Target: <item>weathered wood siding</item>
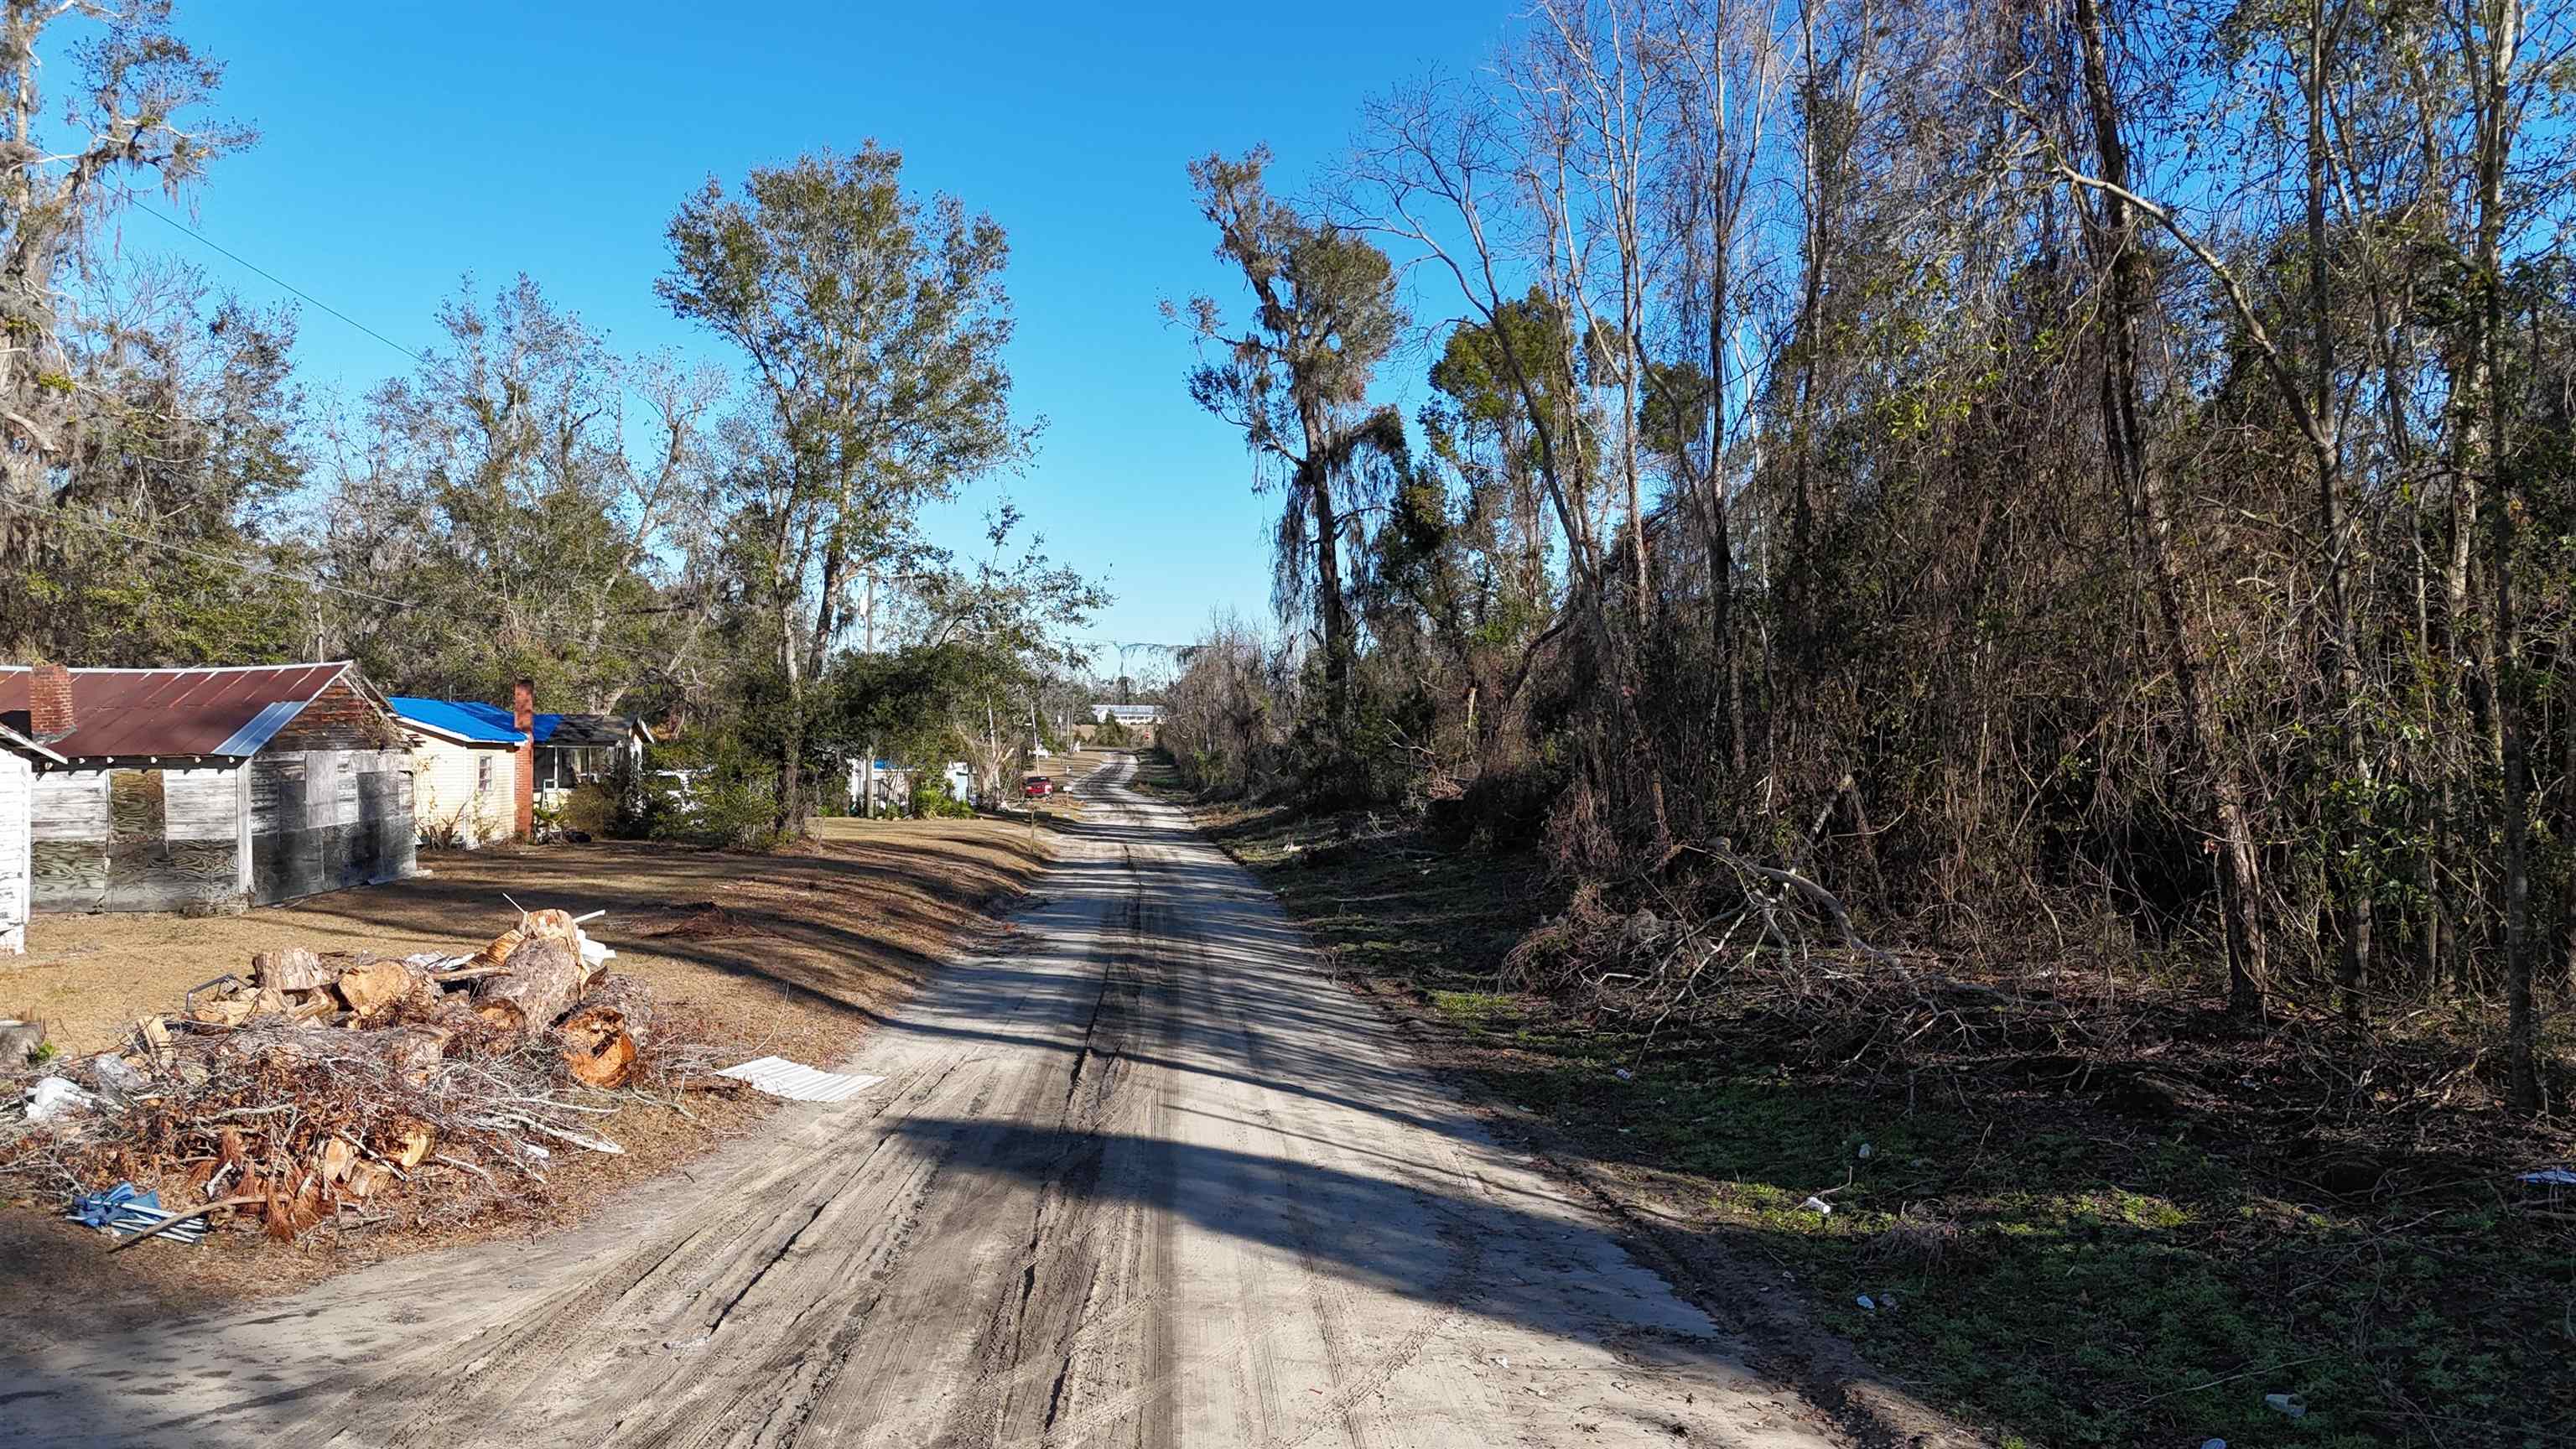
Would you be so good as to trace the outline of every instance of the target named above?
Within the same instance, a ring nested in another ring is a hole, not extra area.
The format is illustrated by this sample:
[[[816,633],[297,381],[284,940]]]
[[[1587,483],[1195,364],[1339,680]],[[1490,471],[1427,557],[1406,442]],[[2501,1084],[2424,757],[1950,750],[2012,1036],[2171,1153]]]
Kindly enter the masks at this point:
[[[402,733],[390,716],[363,695],[345,677],[319,691],[262,749],[260,759],[277,753],[334,750],[370,753],[403,747]]]
[[[476,748],[433,739],[417,742],[411,756],[415,795],[413,811],[420,838],[442,844],[451,842],[469,849],[509,837],[512,822],[517,760],[515,748]]]
[[[16,954],[24,950],[23,932],[31,904],[30,859],[30,815],[33,771],[24,757],[7,750],[0,750],[0,954]]]
[[[414,789],[408,752],[398,749],[280,751],[273,745],[253,760],[250,771],[253,852],[251,893],[254,904],[268,904],[349,886],[393,880],[412,873],[415,867]]]
[[[242,902],[238,817],[242,770],[230,766],[187,769],[77,769],[44,773],[34,780],[30,826],[34,908],[51,911],[211,911],[237,908]]]
[[[109,822],[109,772],[102,770],[45,773],[36,778],[31,797],[31,830],[32,905],[38,911],[95,911],[107,909]]]

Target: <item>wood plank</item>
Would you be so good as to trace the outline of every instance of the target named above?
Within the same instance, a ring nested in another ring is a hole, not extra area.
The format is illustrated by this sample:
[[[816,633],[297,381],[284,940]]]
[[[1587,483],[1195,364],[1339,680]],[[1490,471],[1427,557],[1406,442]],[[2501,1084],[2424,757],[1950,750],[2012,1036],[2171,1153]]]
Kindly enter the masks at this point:
[[[164,808],[167,839],[175,840],[228,842],[237,838],[240,774],[237,768],[197,769],[164,772]]]
[[[232,842],[173,842],[154,840],[117,843],[110,848],[107,908],[116,911],[195,912],[221,908],[230,903],[235,869]]]
[[[381,769],[356,775],[358,818],[351,823],[352,871],[360,880],[372,883],[392,878],[396,870],[386,857],[386,825],[399,820],[407,833],[409,829],[408,814],[397,804],[398,777]]]
[[[43,774],[34,779],[31,800],[31,837],[38,841],[77,841],[103,845],[109,835],[109,779],[106,771],[76,771]]]
[[[290,754],[276,755],[264,754],[253,760],[250,794],[253,836],[305,828],[307,764],[302,755]]]
[[[246,904],[254,899],[255,876],[254,863],[254,793],[257,770],[254,763],[235,771],[236,847],[235,898]]]
[[[305,768],[305,812],[301,829],[322,829],[334,824],[339,783],[344,765],[344,756],[338,751],[314,750],[302,752]]]
[[[335,770],[331,817],[328,823],[340,827],[356,826],[362,819],[361,801],[359,789],[360,762],[364,757],[353,752],[339,753]]]
[[[336,883],[324,870],[324,854],[327,843],[328,830],[301,829],[265,833],[254,838],[254,904],[264,905],[291,900],[333,888]]]
[[[169,866],[174,883],[183,891],[178,909],[192,912],[229,911],[246,903],[238,887],[238,850],[234,841],[226,839],[210,841],[174,841],[169,844]]]
[[[14,954],[23,949],[23,929],[30,911],[29,821],[33,788],[32,771],[25,759],[12,752],[0,751],[0,954]]]
[[[114,769],[110,774],[110,845],[157,844],[166,839],[164,771],[148,769]]]

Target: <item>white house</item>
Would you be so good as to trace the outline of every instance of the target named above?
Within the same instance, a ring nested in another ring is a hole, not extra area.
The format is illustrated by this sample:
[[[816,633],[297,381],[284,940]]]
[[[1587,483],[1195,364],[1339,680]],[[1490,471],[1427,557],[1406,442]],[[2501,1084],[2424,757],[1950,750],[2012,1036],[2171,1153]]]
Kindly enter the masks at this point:
[[[514,827],[519,756],[525,738],[504,721],[495,724],[493,708],[466,709],[455,702],[410,696],[390,696],[388,701],[411,746],[415,820],[423,842],[469,849],[510,838]]]

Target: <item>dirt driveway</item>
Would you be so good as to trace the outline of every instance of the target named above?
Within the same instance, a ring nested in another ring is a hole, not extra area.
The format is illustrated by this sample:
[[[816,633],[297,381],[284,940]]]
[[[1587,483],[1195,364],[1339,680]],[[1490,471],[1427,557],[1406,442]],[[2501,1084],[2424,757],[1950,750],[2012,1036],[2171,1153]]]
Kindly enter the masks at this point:
[[[408,1258],[242,1314],[114,1332],[45,1347],[14,1368],[0,1403],[0,1442],[113,1445],[1080,1445],[1811,1445],[1837,1442],[1813,1408],[1748,1371],[1715,1328],[1408,1059],[1375,1009],[1321,973],[1269,896],[1169,810],[1125,791],[1123,760],[1083,786],[1099,799],[1021,925],[1019,944],[946,967],[849,1065],[886,1079],[857,1102],[800,1109],[572,1235]]]

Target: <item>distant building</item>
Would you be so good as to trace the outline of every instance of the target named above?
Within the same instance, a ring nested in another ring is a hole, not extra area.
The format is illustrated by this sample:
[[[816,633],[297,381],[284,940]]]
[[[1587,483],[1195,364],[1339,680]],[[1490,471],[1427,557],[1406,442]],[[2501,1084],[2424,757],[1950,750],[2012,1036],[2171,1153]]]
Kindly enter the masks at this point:
[[[608,778],[623,760],[630,769],[641,771],[645,747],[656,742],[651,730],[640,718],[600,713],[560,714],[534,714],[536,789],[539,798],[555,804],[580,783]]]
[[[608,778],[622,761],[640,775],[646,746],[656,742],[653,731],[639,718],[605,713],[542,713],[535,711],[533,682],[523,679],[515,684],[513,705],[507,708],[475,701],[417,701],[447,711],[456,725],[523,744],[521,767],[509,782],[516,795],[510,830],[523,838],[533,834],[535,804],[557,809],[580,783]]]
[[[1095,724],[1104,724],[1114,719],[1124,726],[1156,726],[1162,721],[1163,707],[1158,704],[1119,704],[1095,702],[1089,706]]]

